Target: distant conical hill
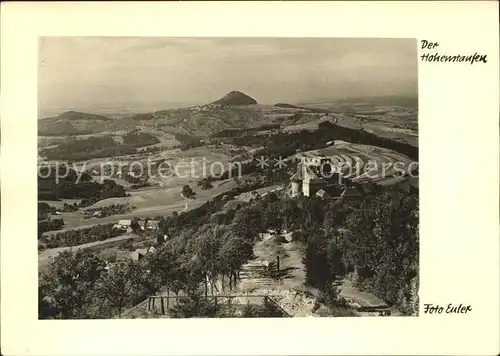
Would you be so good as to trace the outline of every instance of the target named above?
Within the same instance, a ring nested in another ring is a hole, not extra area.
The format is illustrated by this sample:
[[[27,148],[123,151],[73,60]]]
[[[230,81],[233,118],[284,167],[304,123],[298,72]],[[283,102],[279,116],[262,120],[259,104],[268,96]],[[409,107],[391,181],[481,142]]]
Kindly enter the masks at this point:
[[[236,106],[241,105],[248,105],[257,104],[257,101],[251,97],[239,91],[232,91],[230,92],[220,99],[213,102],[212,103],[212,104],[223,105],[227,105],[231,106],[232,105]]]

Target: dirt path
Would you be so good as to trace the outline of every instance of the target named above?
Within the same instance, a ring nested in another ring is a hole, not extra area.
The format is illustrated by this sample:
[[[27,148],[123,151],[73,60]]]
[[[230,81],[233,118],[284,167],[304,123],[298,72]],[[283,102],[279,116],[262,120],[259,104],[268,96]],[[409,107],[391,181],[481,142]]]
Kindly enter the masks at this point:
[[[373,294],[369,292],[358,289],[353,283],[351,279],[347,278],[342,281],[340,286],[340,290],[339,296],[347,300],[352,303],[357,307],[368,308],[378,307],[383,308],[387,308],[391,310],[391,315],[396,316],[401,315],[401,312],[395,308],[389,307],[386,302],[377,297]],[[362,316],[376,316],[379,314],[375,312],[358,312],[357,313]]]
[[[253,295],[270,295],[276,303],[291,316],[295,317],[312,316],[314,313],[315,298],[304,293],[305,273],[305,268],[302,261],[302,255],[299,244],[290,240],[291,234],[285,234],[284,237],[288,242],[278,240],[279,236],[266,233],[261,241],[255,245],[254,250],[255,258],[244,265],[240,274],[240,279],[236,288],[237,293],[241,293],[250,297]],[[276,256],[280,256],[280,268],[279,277],[273,277],[268,275],[266,264],[272,269],[275,268]]]

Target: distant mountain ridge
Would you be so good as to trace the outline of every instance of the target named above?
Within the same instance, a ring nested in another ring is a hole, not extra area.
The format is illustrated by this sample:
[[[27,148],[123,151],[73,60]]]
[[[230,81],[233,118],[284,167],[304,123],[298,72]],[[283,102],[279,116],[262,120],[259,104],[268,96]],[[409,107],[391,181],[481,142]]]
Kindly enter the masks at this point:
[[[152,110],[148,112],[132,114],[116,118],[82,112],[74,110],[67,111],[58,116],[38,120],[38,135],[43,136],[73,136],[106,133],[135,130],[155,130],[160,131],[164,134],[179,134],[197,137],[207,137],[217,132],[229,129],[246,129],[272,123],[278,123],[284,125],[293,125],[310,121],[314,118],[308,114],[319,115],[333,113],[344,113],[361,111],[359,103],[371,103],[382,106],[384,102],[395,101],[402,107],[403,103],[414,104],[412,98],[402,97],[384,97],[380,98],[372,97],[367,97],[356,99],[342,99],[323,102],[318,100],[316,105],[281,102],[271,105],[258,104],[255,99],[239,91],[231,91],[221,98],[210,103],[172,109]],[[362,112],[370,111],[377,112],[375,108],[363,107]]]
[[[384,96],[373,96],[353,97],[331,98],[320,98],[312,100],[307,100],[295,103],[293,105],[300,106],[305,106],[318,104],[325,103],[330,103],[340,105],[344,104],[361,103],[365,103],[373,105],[384,106],[396,106],[411,107],[418,108],[418,96],[406,95],[386,95]]]

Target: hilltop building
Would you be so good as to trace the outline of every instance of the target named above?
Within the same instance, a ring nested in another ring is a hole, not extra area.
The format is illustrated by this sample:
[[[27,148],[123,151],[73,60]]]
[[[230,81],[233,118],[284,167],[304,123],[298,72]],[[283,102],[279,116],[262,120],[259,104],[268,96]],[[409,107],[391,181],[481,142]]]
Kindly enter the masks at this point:
[[[326,192],[325,188],[333,183],[332,180],[337,175],[332,170],[331,159],[323,155],[316,155],[308,152],[297,155],[298,162],[297,171],[290,179],[291,181],[291,196],[295,197],[301,194],[308,197],[315,195],[315,194],[321,197],[325,196]]]
[[[308,197],[317,197],[322,198],[330,197],[334,199],[339,199],[346,198],[353,199],[362,197],[367,194],[370,194],[371,188],[365,184],[351,184],[347,181],[339,179],[339,167],[336,167],[330,158],[320,154],[315,154],[312,152],[305,152],[296,156],[298,160],[297,171],[290,179],[291,185],[287,192],[292,198],[301,195]]]

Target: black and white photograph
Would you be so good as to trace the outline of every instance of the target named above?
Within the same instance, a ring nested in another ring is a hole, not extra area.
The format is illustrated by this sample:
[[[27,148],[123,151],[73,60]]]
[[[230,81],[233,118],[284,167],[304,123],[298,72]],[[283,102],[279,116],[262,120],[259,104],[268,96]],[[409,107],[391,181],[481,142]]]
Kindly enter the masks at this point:
[[[38,224],[38,319],[246,318],[333,317],[419,317],[419,115],[418,82],[419,42],[416,38],[304,37],[45,37],[38,38],[38,160],[37,164]]]

